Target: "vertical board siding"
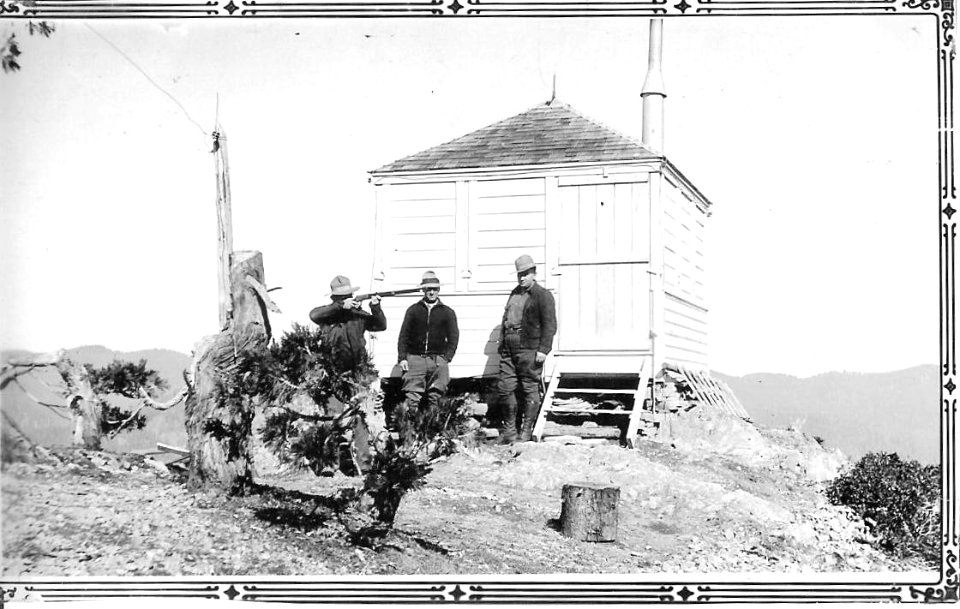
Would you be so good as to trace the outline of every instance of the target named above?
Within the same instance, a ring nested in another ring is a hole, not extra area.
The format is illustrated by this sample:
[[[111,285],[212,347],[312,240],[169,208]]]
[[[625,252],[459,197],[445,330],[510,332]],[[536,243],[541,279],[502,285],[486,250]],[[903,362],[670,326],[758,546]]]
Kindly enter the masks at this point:
[[[560,278],[558,295],[559,347],[564,350],[641,350],[649,348],[649,277],[647,265],[649,194],[646,183],[619,183],[615,184],[581,184],[559,187],[560,212],[559,225]]]
[[[455,311],[461,336],[457,353],[451,365],[451,374],[456,377],[477,376],[495,374],[499,360],[497,353],[500,324],[508,293],[480,294],[441,294],[441,300]],[[407,308],[419,299],[416,295],[382,299],[382,303],[387,320],[387,330],[373,334],[370,342],[375,365],[381,376],[399,376],[399,369],[395,368],[397,353],[397,342],[402,321]]]
[[[455,280],[457,244],[457,192],[455,182],[436,182],[438,183],[392,184],[387,191],[382,211],[385,228],[383,232],[384,245],[383,249],[384,289],[418,286],[424,271],[434,270],[444,284],[452,285]]]
[[[545,187],[544,178],[526,178],[522,179],[485,180],[470,182],[468,245],[468,265],[470,273],[469,290],[474,291],[492,291],[511,290],[516,284],[514,260],[523,253],[530,255],[542,266],[546,261],[546,236]]]

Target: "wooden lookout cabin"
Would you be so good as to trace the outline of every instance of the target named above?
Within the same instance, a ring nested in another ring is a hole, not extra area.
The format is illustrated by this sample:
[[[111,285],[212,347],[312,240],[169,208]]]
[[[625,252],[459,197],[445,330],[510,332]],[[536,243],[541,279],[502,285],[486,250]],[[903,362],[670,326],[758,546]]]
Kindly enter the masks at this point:
[[[530,254],[538,264],[538,281],[556,295],[558,328],[553,352],[544,367],[549,386],[535,436],[541,436],[546,414],[560,412],[571,402],[557,399],[564,393],[599,397],[620,396],[620,412],[630,411],[628,441],[634,438],[650,380],[666,363],[678,368],[707,371],[709,335],[704,244],[711,203],[663,153],[663,87],[659,68],[661,20],[651,23],[650,67],[643,92],[643,140],[638,141],[587,117],[565,103],[552,100],[455,139],[371,170],[377,209],[374,283],[384,290],[418,285],[423,271],[434,270],[443,284],[440,298],[457,312],[461,334],[460,346],[451,366],[452,377],[471,377],[497,374],[499,324],[507,296],[517,282],[513,264],[519,254]],[[396,365],[398,324],[375,337],[374,358],[383,375],[400,376]],[[388,319],[399,320],[417,295],[383,300]],[[627,383],[611,384],[610,378],[623,378]]]

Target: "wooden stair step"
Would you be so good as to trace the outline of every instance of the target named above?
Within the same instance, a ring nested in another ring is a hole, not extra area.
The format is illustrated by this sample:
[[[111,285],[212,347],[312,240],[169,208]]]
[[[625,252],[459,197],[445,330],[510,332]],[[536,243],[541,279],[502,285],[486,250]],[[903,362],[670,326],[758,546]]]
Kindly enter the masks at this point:
[[[627,409],[598,409],[590,408],[578,409],[551,406],[545,409],[551,413],[568,413],[589,415],[596,414],[607,414],[630,415],[633,410]]]
[[[556,388],[553,394],[562,393],[572,393],[595,394],[615,394],[634,395],[637,391],[637,389],[606,389],[584,388]]]
[[[570,435],[585,438],[598,438],[619,439],[622,434],[621,428],[614,426],[590,426],[566,425],[550,422],[544,426],[543,436],[566,436]]]

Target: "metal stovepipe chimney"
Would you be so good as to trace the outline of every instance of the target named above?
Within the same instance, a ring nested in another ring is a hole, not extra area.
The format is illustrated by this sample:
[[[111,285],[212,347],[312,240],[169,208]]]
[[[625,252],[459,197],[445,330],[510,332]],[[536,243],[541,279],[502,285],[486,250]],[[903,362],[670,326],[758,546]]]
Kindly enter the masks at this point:
[[[649,35],[648,70],[641,95],[643,100],[642,135],[642,141],[645,146],[652,151],[663,154],[664,150],[664,102],[666,95],[662,72],[662,40],[663,20],[659,18],[650,20]]]

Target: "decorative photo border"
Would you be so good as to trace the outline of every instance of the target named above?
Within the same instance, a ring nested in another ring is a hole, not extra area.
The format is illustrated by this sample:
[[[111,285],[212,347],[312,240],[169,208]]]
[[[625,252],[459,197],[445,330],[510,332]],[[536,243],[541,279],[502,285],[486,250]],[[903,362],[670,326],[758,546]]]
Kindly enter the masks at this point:
[[[701,578],[657,580],[656,574],[640,574],[623,580],[536,576],[484,577],[467,576],[268,579],[240,577],[180,578],[42,578],[26,581],[0,578],[0,609],[10,601],[27,600],[36,592],[45,600],[81,600],[138,597],[377,605],[442,604],[648,604],[668,602],[701,603],[866,602],[955,602],[960,600],[958,511],[956,466],[957,370],[956,330],[957,318],[956,287],[957,195],[955,168],[953,72],[956,54],[954,36],[955,0],[678,0],[501,0],[345,1],[314,2],[245,0],[207,1],[0,0],[0,19],[27,20],[112,19],[402,18],[539,17],[657,17],[690,19],[699,16],[928,16],[937,21],[939,214],[940,234],[941,453],[942,465],[942,557],[937,581],[816,581],[814,576],[789,576],[783,581],[774,581],[775,575],[727,580],[708,575]]]

